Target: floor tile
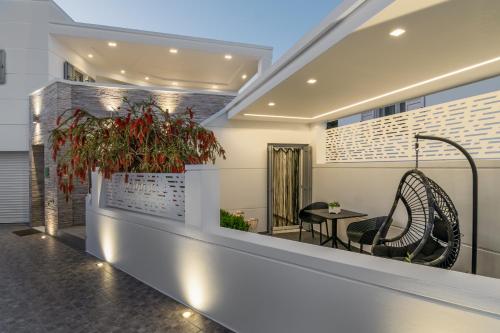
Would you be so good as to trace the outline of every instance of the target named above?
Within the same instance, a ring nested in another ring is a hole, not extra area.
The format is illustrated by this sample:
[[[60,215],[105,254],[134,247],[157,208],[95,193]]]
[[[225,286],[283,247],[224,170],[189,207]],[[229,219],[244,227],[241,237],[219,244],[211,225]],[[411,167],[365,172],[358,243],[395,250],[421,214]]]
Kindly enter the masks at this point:
[[[27,228],[23,225],[0,225],[0,333],[21,332],[40,333],[53,332],[75,333],[82,332],[185,332],[191,333],[208,332],[231,332],[222,326],[197,313],[187,320],[182,315],[188,308],[128,275],[106,264],[100,268],[96,266],[98,260],[51,237],[42,238],[37,234],[19,237],[11,232]]]

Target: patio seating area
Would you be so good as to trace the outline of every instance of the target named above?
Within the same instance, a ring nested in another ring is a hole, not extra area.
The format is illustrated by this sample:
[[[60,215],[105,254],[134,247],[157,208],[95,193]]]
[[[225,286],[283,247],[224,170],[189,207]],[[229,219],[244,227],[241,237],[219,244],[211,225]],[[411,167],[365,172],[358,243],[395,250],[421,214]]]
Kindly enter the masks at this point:
[[[371,253],[376,256],[448,269],[452,268],[459,255],[461,238],[457,211],[451,199],[441,187],[431,179],[426,177],[421,171],[415,169],[407,172],[403,175],[397,190],[395,200],[388,215],[366,219],[350,223],[346,231],[348,243],[344,243],[338,236],[338,219],[363,218],[366,214],[340,209],[335,210],[329,209],[329,204],[325,202],[316,202],[308,205],[299,212],[298,241],[302,242],[303,225],[308,222],[310,235],[305,242],[314,244],[315,225],[319,226],[319,245],[327,245],[338,249],[340,244],[344,250],[353,250],[351,243],[357,244],[359,253],[363,253],[363,245],[371,246]],[[392,236],[388,235],[398,203],[402,205],[406,211],[407,222]],[[276,237],[292,240],[296,239],[289,230],[286,236],[278,233]],[[323,234],[322,226],[325,222],[327,240],[322,239]],[[332,236],[328,232],[328,222],[332,223]]]

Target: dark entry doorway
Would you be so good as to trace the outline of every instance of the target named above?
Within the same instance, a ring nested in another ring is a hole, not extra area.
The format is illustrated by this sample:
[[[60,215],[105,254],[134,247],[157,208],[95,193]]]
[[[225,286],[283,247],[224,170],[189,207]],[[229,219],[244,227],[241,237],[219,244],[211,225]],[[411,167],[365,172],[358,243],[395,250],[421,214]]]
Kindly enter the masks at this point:
[[[312,164],[311,149],[309,145],[305,144],[279,144],[273,143],[268,145],[268,208],[267,219],[268,231],[271,235],[274,231],[293,229],[298,227],[298,215],[300,208],[310,203],[312,194]]]
[[[44,194],[45,192],[45,168],[44,149],[44,145],[32,145],[31,164],[31,183],[30,181],[31,193],[30,201],[31,207],[31,215],[30,224],[32,227],[45,226],[45,221]]]

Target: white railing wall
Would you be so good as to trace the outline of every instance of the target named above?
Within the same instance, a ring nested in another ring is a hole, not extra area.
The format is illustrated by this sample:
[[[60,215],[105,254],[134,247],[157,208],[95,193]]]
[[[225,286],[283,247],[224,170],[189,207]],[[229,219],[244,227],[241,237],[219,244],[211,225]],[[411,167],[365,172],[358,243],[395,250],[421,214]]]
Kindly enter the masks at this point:
[[[500,327],[500,289],[498,280],[421,266],[251,233],[213,227],[218,224],[218,169],[194,166],[185,172],[185,196],[186,214],[184,223],[143,213],[106,207],[106,184],[97,174],[93,175],[92,195],[87,198],[86,223],[86,250],[93,255],[217,321],[236,332],[327,332],[333,329],[345,332],[368,332],[373,331],[396,332],[450,331],[459,332],[497,332]],[[308,321],[303,319],[306,312]]]
[[[467,149],[475,159],[500,159],[500,91],[470,97],[446,103],[340,127],[327,130],[325,138],[325,163],[342,162],[404,161],[414,160],[414,135],[418,133],[444,137],[457,142]],[[420,158],[427,160],[445,160],[464,159],[460,152],[446,144],[439,142],[422,141],[420,147]]]
[[[89,203],[94,208],[129,211],[161,218],[171,221],[183,222],[187,225],[202,228],[208,228],[219,225],[213,221],[219,221],[220,202],[220,190],[219,170],[213,166],[207,165],[187,165],[185,174],[162,174],[128,173],[126,182],[124,173],[115,173],[110,180],[106,180],[97,172],[92,173],[92,190]]]

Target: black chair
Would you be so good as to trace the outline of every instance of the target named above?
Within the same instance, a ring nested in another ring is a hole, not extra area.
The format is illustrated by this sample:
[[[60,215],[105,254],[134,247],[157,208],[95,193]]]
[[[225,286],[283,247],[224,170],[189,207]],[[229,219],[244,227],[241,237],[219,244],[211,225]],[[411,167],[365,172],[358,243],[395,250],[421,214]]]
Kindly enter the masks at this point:
[[[329,237],[328,224],[326,219],[309,213],[305,212],[306,210],[319,209],[328,209],[328,204],[324,202],[316,202],[308,205],[299,211],[299,217],[300,222],[299,229],[299,241],[303,240],[302,239],[302,235],[303,223],[310,223],[311,227],[312,238],[314,239],[314,225],[319,223],[320,231],[320,245],[322,242],[322,224],[326,222],[326,227],[327,237]]]
[[[426,265],[447,268],[451,268],[457,259],[460,247],[460,234],[458,220],[458,214],[451,200],[441,187],[427,177],[420,170],[412,170],[405,173],[400,182],[394,203],[388,217],[382,224],[374,238],[372,250],[373,255],[411,262]],[[398,227],[401,231],[396,237],[386,238],[389,228],[393,221],[392,217],[400,201],[404,206],[407,213],[407,220],[406,225]]]
[[[449,269],[453,266],[457,259],[459,254],[461,243],[461,235],[459,225],[458,213],[451,199],[445,191],[436,183],[432,179],[427,178],[429,183],[434,201],[435,214],[434,219],[434,227],[431,233],[432,240],[436,247],[440,249],[439,251],[435,251],[435,254],[441,252],[440,256],[434,258],[428,265]],[[443,251],[440,250],[444,247]]]
[[[351,250],[351,242],[359,243],[360,247],[360,253],[364,252],[363,251],[363,245],[372,245],[375,237],[378,231],[387,218],[387,216],[382,216],[378,217],[372,218],[366,220],[354,222],[350,223],[347,228],[348,245],[348,249]]]

